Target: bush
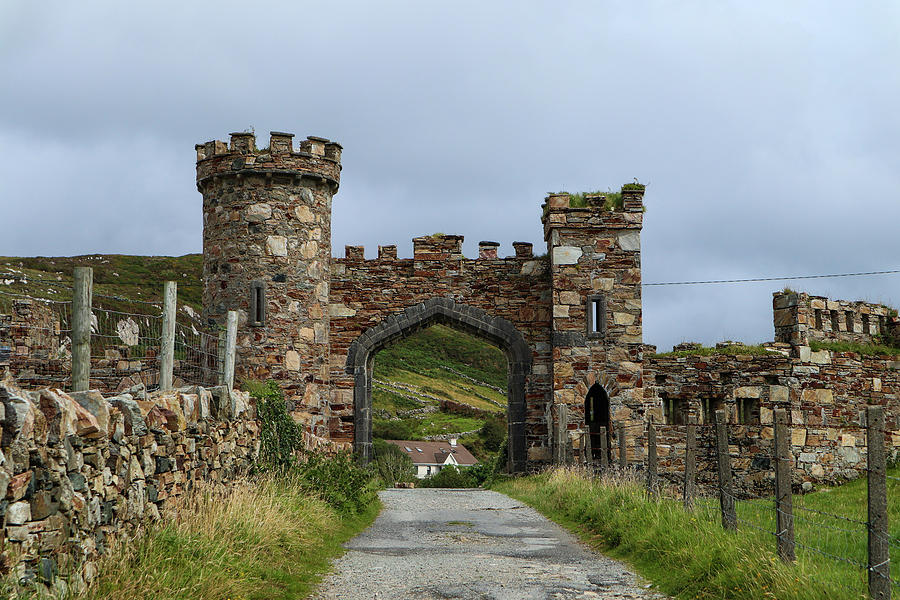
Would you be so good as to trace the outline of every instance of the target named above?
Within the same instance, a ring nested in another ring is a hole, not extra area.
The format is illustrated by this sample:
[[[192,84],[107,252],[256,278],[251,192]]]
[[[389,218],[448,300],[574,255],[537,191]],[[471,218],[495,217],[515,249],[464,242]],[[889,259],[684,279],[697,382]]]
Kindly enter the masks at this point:
[[[416,481],[416,469],[411,459],[398,447],[377,438],[374,442],[374,460],[371,465],[374,473],[384,486],[391,486],[396,483]]]
[[[258,400],[257,407],[261,442],[258,469],[263,472],[274,472],[281,476],[295,478],[304,489],[318,496],[334,508],[345,513],[356,514],[365,509],[372,500],[372,471],[359,466],[348,451],[330,454],[320,451],[310,451],[305,448],[302,427],[293,421],[287,410],[282,390],[275,382],[244,381],[242,387]]]

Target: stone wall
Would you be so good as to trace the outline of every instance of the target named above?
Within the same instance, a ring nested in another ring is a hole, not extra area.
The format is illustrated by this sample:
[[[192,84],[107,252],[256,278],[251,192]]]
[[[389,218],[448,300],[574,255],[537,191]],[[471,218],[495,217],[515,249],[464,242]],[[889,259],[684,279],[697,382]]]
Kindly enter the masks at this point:
[[[145,521],[158,519],[168,499],[182,494],[201,479],[226,484],[248,471],[259,451],[259,430],[248,394],[219,388],[186,388],[168,393],[134,397],[128,394],[105,398],[97,391],[68,394],[56,389],[25,391],[7,382],[0,384],[0,418],[2,433],[0,460],[0,510],[3,520],[2,570],[15,572],[17,580],[51,580],[56,571],[73,572],[69,582],[89,581],[96,572],[96,560],[114,537],[134,532]]]
[[[890,459],[896,459],[900,453],[900,362],[892,358],[866,358],[856,354],[827,351],[810,352],[808,347],[797,352],[803,357],[791,357],[779,352],[764,356],[649,356],[644,363],[649,409],[659,427],[660,472],[676,479],[683,469],[685,423],[688,414],[696,415],[700,424],[698,435],[705,458],[702,462],[701,480],[715,482],[714,435],[714,410],[723,408],[727,414],[737,486],[742,492],[750,495],[771,493],[774,469],[771,459],[773,451],[773,410],[783,408],[789,412],[792,434],[791,448],[794,460],[794,481],[797,487],[838,483],[865,473],[865,407],[871,404],[884,406]],[[634,456],[639,462],[645,454],[644,431],[636,431]]]
[[[878,337],[897,336],[900,326],[896,310],[883,305],[858,301],[832,300],[825,297],[793,292],[774,292],[773,297],[773,315],[775,330],[775,340],[800,346],[808,346],[810,341],[833,341],[869,344],[876,342]]]
[[[331,439],[350,443],[355,436],[354,376],[345,370],[350,345],[366,331],[405,309],[436,298],[446,298],[482,310],[490,316],[507,320],[521,333],[530,348],[532,365],[525,386],[525,439],[528,448],[545,448],[548,436],[551,350],[549,339],[551,302],[548,258],[533,256],[531,243],[515,243],[515,256],[503,258],[497,257],[497,244],[482,241],[478,259],[467,259],[462,252],[463,236],[444,235],[414,238],[414,258],[397,259],[396,246],[380,246],[377,259],[365,260],[363,247],[347,246],[344,258],[332,258],[330,303],[328,308],[331,319],[331,373],[332,389],[329,426]],[[298,407],[298,418],[305,421],[304,413],[313,407]],[[462,325],[462,315],[455,325]]]

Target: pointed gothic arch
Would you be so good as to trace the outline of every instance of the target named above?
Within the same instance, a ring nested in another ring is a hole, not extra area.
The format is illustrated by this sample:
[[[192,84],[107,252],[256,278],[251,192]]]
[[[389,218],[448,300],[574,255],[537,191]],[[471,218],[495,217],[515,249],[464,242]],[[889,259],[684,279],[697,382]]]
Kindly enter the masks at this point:
[[[354,379],[353,395],[354,405],[354,448],[362,461],[368,462],[372,455],[372,370],[376,353],[394,342],[429,326],[439,323],[486,340],[498,346],[505,352],[508,362],[508,375],[507,396],[508,401],[509,467],[512,472],[524,471],[526,463],[525,430],[525,380],[531,370],[532,352],[521,333],[506,319],[491,316],[481,309],[456,302],[451,298],[432,298],[388,317],[359,336],[349,347],[345,369]]]

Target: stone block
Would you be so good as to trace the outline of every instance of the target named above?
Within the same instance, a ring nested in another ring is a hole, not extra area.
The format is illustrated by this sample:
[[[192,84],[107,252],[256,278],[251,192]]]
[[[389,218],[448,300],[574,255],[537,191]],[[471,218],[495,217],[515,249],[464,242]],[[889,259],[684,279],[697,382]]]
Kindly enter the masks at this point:
[[[833,393],[831,389],[819,388],[808,388],[801,391],[801,402],[805,404],[807,403],[817,405],[832,405],[834,402]]]
[[[287,257],[287,239],[285,236],[269,235],[266,240],[266,253],[271,256],[280,257]]]
[[[109,403],[98,390],[90,390],[82,392],[74,392],[70,394],[71,398],[92,415],[96,419],[99,429],[104,432],[108,431],[109,419]]]
[[[554,265],[576,265],[583,254],[581,247],[572,246],[559,246],[552,249],[552,261]]]
[[[14,502],[7,507],[6,514],[6,525],[23,525],[31,521],[31,507],[29,502],[23,501],[18,502]]]
[[[752,398],[757,399],[761,397],[762,392],[762,388],[759,386],[742,386],[734,389],[733,396],[735,398]]]
[[[796,427],[791,430],[791,446],[797,446],[802,447],[806,445],[807,431],[805,428],[796,428]]]

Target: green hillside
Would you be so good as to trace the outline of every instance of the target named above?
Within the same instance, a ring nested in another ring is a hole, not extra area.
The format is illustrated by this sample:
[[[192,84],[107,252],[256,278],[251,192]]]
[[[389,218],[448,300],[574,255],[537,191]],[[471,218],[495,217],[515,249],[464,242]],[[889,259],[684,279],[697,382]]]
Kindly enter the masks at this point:
[[[189,254],[179,257],[117,255],[90,255],[70,257],[0,257],[0,283],[0,291],[37,297],[64,300],[70,299],[73,269],[79,266],[93,267],[94,291],[96,295],[125,298],[153,302],[161,302],[164,281],[177,281],[179,305],[187,305],[199,312],[202,306],[202,254]],[[127,303],[108,298],[96,298],[94,305],[113,310],[127,309]],[[0,293],[0,304],[4,296]]]
[[[487,460],[498,451],[506,431],[506,356],[500,349],[477,338],[441,325],[435,325],[404,339],[379,353],[375,358],[373,392],[373,434],[378,439],[425,439],[429,436],[459,434],[462,442],[481,460]]]

